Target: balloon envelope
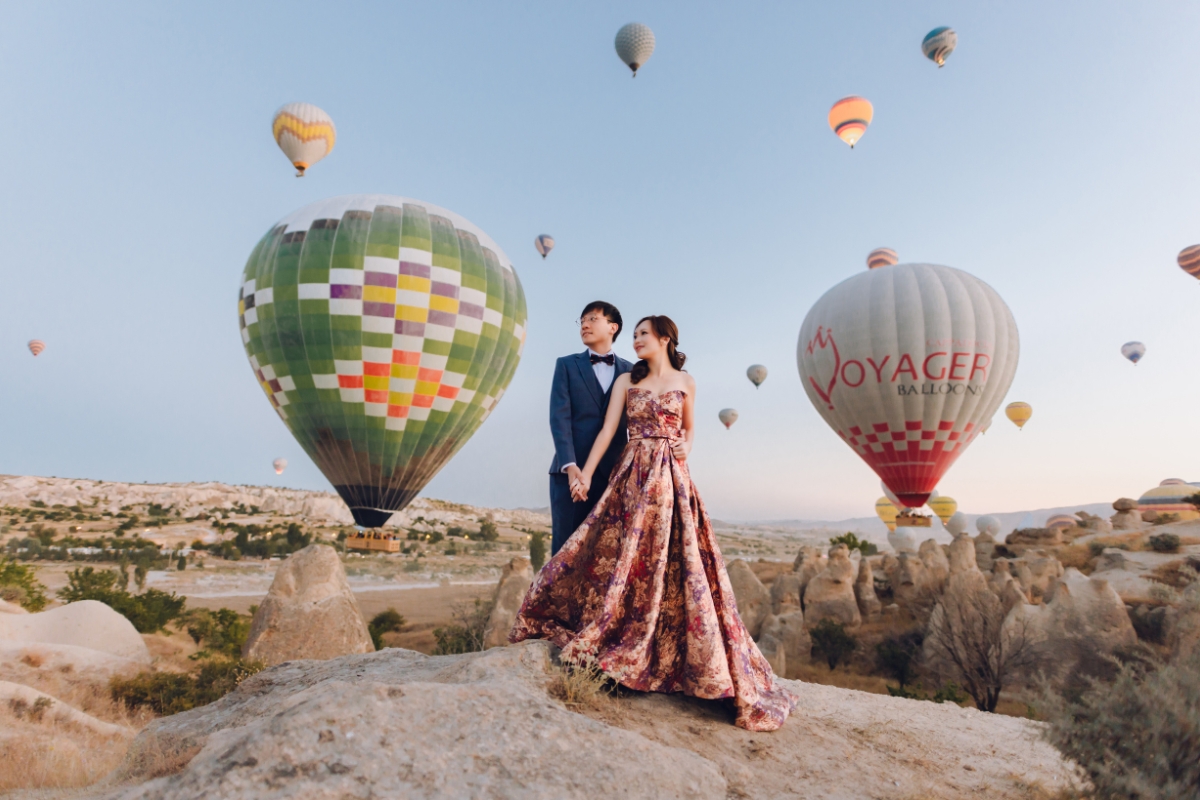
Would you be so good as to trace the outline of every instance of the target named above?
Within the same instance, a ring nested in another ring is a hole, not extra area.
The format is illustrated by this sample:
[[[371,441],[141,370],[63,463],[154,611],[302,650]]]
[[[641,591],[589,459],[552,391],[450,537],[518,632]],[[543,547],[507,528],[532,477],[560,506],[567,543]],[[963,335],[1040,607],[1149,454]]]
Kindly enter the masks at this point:
[[[898,510],[894,504],[887,496],[879,498],[876,502],[875,507],[876,514],[885,524],[889,531],[894,531],[896,526],[896,519],[898,514]]]
[[[828,116],[828,121],[831,128],[839,137],[853,148],[857,142],[865,132],[873,118],[873,105],[864,98],[856,96],[850,96],[837,101],[832,107]]]
[[[1121,354],[1136,365],[1145,353],[1146,348],[1143,343],[1134,341],[1124,344],[1121,348]]]
[[[957,43],[957,36],[954,30],[945,26],[932,29],[925,37],[922,43],[922,51],[927,58],[935,62],[939,68],[944,66],[945,60],[955,48]]]
[[[976,521],[976,526],[979,533],[987,533],[993,537],[1000,534],[1001,524],[998,518],[990,515],[986,515],[979,517]]]
[[[537,251],[544,259],[551,251],[555,245],[555,240],[550,235],[542,234],[535,239],[535,247]]]
[[[867,257],[867,264],[869,269],[874,269],[885,266],[890,266],[898,263],[898,255],[894,249],[882,247],[871,251]]]
[[[277,475],[278,474],[282,474],[285,470],[288,464],[287,459],[282,458],[278,458],[273,461],[273,467]]]
[[[1004,302],[990,286],[961,270],[929,264],[901,264],[857,274],[830,289],[810,310],[801,327],[797,348],[798,368],[807,396],[831,428],[874,470],[905,506],[922,506],[945,473],[996,410],[1015,374],[1019,347],[1016,323]]]
[[[389,195],[352,195],[312,203],[280,221],[258,242],[246,265],[238,304],[241,333],[254,375],[284,423],[345,500],[359,526],[376,527],[405,506],[470,437],[496,405],[515,372],[525,340],[526,306],[522,287],[505,253],[482,231],[457,214],[421,201]]]
[[[617,53],[620,58],[632,71],[635,78],[639,68],[644,65],[651,56],[655,48],[655,37],[650,28],[640,23],[632,22],[623,26],[618,32],[615,38],[614,45]]]
[[[272,123],[273,135],[280,148],[297,169],[297,177],[302,177],[308,168],[328,155],[334,147],[336,139],[336,131],[333,121],[326,112],[314,105],[306,103],[291,103],[280,108],[276,113]]]
[[[756,387],[760,386],[765,380],[767,376],[767,368],[762,365],[755,364],[750,366],[747,370],[747,377]]]
[[[45,349],[45,343],[38,339],[33,339],[28,342],[27,346],[34,357],[39,356]]]
[[[938,517],[945,526],[957,510],[957,503],[953,498],[943,495],[936,498],[931,498],[928,502],[928,506]]]
[[[1072,528],[1078,525],[1078,520],[1074,515],[1062,514],[1050,516],[1044,526],[1048,529],[1067,529]]]
[[[1024,425],[1032,416],[1032,408],[1028,403],[1022,402],[1014,402],[1005,407],[1005,411],[1006,417],[1021,429]]]
[[[725,426],[728,430],[737,420],[739,415],[735,409],[729,408],[721,410],[718,415],[719,419]]]
[[[1200,278],[1200,245],[1194,245],[1186,248],[1179,253],[1177,257],[1177,261],[1180,267],[1186,272],[1193,277]]]

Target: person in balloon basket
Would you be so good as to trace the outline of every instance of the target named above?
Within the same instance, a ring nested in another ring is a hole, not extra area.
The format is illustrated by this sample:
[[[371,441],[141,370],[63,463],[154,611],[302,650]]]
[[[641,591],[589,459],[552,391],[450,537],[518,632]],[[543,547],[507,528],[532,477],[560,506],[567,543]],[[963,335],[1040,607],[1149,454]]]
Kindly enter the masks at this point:
[[[632,364],[613,353],[613,346],[622,329],[622,316],[616,307],[604,301],[596,301],[587,305],[579,317],[580,336],[587,349],[583,352],[559,358],[556,364],[550,399],[550,424],[555,453],[550,469],[550,489],[552,524],[551,554],[556,553],[592,510],[605,486],[609,474],[626,441],[624,431],[614,437],[597,466],[598,486],[581,501],[572,497],[572,487],[579,484],[581,467],[603,425],[615,378],[630,371]]]
[[[640,319],[634,331],[634,347],[640,361],[612,381],[612,400],[578,477],[569,486],[576,501],[590,496],[613,440],[628,437],[594,508],[534,579],[508,636],[511,643],[533,638],[547,639],[562,649],[564,663],[597,667],[609,678],[634,691],[680,692],[700,698],[731,701],[737,726],[764,732],[780,728],[796,704],[796,696],[780,685],[740,619],[731,585],[706,511],[686,466],[694,438],[695,380],[684,372],[676,325],[664,315]]]

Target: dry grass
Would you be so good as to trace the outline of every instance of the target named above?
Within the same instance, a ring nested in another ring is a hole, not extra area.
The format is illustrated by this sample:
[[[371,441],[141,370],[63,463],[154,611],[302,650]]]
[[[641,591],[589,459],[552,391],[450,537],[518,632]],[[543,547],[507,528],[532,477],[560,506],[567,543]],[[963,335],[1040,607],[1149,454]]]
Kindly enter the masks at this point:
[[[1090,550],[1086,545],[1078,544],[1073,544],[1056,549],[1054,554],[1066,569],[1073,567],[1088,575],[1094,570],[1095,562]]]
[[[580,711],[587,709],[598,710],[612,694],[614,688],[610,680],[593,660],[581,665],[559,664],[551,667],[552,678],[546,689],[549,694],[562,702],[571,710]]]

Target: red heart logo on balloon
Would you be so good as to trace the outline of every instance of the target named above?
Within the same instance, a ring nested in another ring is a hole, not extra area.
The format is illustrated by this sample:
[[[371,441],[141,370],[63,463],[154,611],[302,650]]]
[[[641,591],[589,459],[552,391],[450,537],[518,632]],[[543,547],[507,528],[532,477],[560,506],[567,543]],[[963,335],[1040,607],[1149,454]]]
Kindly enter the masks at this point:
[[[827,330],[823,326],[819,326],[815,336],[811,339],[806,348],[806,352],[813,357],[814,366],[813,373],[820,372],[815,368],[817,359],[816,354],[818,350],[831,349],[833,358],[833,370],[827,385],[823,386],[810,374],[809,380],[814,389],[830,409],[834,408],[831,397],[840,368],[840,356],[831,330]]]

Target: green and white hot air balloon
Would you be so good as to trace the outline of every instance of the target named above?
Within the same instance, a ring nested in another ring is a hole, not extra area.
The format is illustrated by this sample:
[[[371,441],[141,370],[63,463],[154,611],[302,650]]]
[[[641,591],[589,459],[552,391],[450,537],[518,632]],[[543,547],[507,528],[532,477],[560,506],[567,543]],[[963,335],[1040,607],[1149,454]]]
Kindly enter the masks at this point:
[[[342,196],[310,204],[276,223],[256,245],[245,267],[239,301],[240,333],[255,377],[282,420],[347,503],[358,525],[375,528],[408,504],[475,432],[502,396],[517,367],[525,339],[526,305],[522,287],[507,256],[485,233],[457,214],[419,200],[379,194]]]

